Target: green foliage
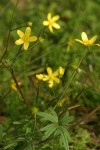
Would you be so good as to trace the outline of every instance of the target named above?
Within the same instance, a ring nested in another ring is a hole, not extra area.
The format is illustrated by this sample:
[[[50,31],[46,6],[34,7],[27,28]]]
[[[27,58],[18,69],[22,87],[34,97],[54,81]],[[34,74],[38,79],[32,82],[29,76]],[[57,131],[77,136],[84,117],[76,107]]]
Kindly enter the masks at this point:
[[[100,23],[98,20],[100,16],[99,10],[100,4],[99,0],[83,1],[77,0],[71,0],[65,1],[55,0],[24,0],[20,1],[12,0],[1,0],[0,3],[0,72],[0,150],[67,150],[82,150],[91,149],[95,150],[99,147],[98,140],[92,144],[91,139],[91,135],[95,135],[93,140],[98,139],[99,127],[99,113],[94,113],[85,121],[78,123],[78,119],[87,117],[89,112],[90,112],[94,109],[98,108],[95,112],[99,110],[100,100],[100,74],[99,76],[100,68],[99,48],[95,45],[88,48],[81,44],[75,41],[75,39],[81,39],[81,33],[86,32],[90,40],[95,35],[97,35],[97,43],[100,43]],[[36,74],[47,74],[47,66],[55,70],[60,66],[65,68],[65,72],[59,84],[54,84],[53,88],[49,88],[47,83],[50,79],[46,82],[40,81],[36,78]],[[29,43],[29,49],[24,50],[22,46],[15,45],[15,41],[19,38],[17,34],[17,30],[25,31],[29,21],[33,23],[31,27],[31,35],[45,39],[41,42],[39,38],[35,43]],[[48,27],[43,27],[43,21],[47,19],[47,15],[50,12],[54,16],[59,15],[60,19],[56,22],[62,27],[58,30],[54,28],[54,32],[52,34]],[[88,124],[89,120],[91,124]]]
[[[53,137],[53,134],[56,139],[58,136],[60,143],[60,145],[64,146],[66,150],[69,150],[69,143],[70,137],[67,127],[72,121],[73,120],[72,117],[69,116],[68,112],[59,120],[56,112],[51,108],[48,110],[50,112],[37,112],[37,115],[43,118],[41,120],[46,122],[49,121],[47,125],[39,130],[43,132],[44,132],[43,140],[47,140],[50,137],[52,140],[52,135]],[[50,123],[51,122],[53,123]]]
[[[82,130],[81,128],[77,130],[77,134],[76,135],[73,139],[74,144],[73,149],[74,150],[85,150],[89,147],[86,145],[91,143],[90,136],[87,130],[83,129]]]

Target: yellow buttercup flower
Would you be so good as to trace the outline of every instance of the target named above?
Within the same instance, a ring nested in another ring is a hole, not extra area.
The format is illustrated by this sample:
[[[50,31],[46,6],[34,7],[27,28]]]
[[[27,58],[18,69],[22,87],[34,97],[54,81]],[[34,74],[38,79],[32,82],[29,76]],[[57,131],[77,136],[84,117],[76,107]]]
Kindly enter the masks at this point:
[[[14,81],[15,80],[11,80],[11,88],[15,91],[17,92],[18,90]],[[18,82],[19,87],[21,84],[21,82]]]
[[[65,69],[61,67],[59,67],[58,71],[60,79],[64,74],[65,70]]]
[[[43,80],[44,75],[42,74],[38,74],[40,75],[36,75],[36,76],[39,80]]]
[[[33,115],[34,114],[38,112],[39,110],[39,108],[37,107],[33,107],[32,110]]]
[[[57,15],[53,17],[51,17],[51,13],[48,13],[47,18],[47,20],[43,21],[43,25],[46,26],[48,26],[50,31],[53,32],[53,27],[57,29],[60,29],[60,26],[57,22],[56,24],[57,19],[58,21],[60,17],[61,16]]]
[[[59,67],[54,73],[50,67],[47,67],[47,75],[43,74],[36,75],[36,76],[39,80],[48,81],[48,82],[49,85],[48,85],[51,89],[54,85],[54,82],[59,83],[60,83],[60,79],[63,75],[64,73],[64,71],[65,69],[61,67]],[[60,75],[60,78],[59,77]]]
[[[20,39],[16,40],[15,43],[16,45],[20,45],[23,44],[24,50],[27,50],[29,46],[30,41],[31,42],[35,42],[37,39],[37,37],[35,36],[30,37],[31,32],[31,28],[29,27],[27,27],[25,31],[25,35],[22,31],[18,30],[17,31],[18,36],[19,34]]]
[[[76,39],[75,38],[76,41],[81,43],[82,44],[86,46],[90,46],[95,45],[100,46],[100,44],[94,44],[95,40],[96,42],[97,36],[93,36],[89,41],[87,34],[84,32],[82,32],[81,35],[82,40]]]
[[[28,22],[27,24],[28,26],[32,26],[32,22]]]
[[[60,107],[64,106],[63,105],[66,101],[66,99],[65,98],[61,99],[58,103],[58,106]]]

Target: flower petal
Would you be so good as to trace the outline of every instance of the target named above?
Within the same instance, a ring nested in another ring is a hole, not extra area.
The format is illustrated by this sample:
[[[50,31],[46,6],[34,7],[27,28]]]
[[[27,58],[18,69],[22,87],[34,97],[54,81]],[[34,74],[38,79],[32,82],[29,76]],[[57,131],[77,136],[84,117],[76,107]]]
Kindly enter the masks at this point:
[[[49,29],[53,34],[53,29],[51,25],[49,25]]]
[[[29,37],[31,33],[31,28],[29,27],[27,27],[25,31],[25,35]]]
[[[49,76],[48,75],[44,75],[43,80],[44,81],[45,81],[49,80]]]
[[[31,42],[35,42],[37,39],[37,37],[35,36],[31,36],[33,37],[29,37],[29,41]]]
[[[56,77],[55,76],[54,80],[56,83],[60,83],[60,79]]]
[[[20,45],[24,43],[22,39],[18,39],[20,40],[16,40],[15,43],[16,45]]]
[[[53,23],[53,27],[57,28],[55,29],[60,29],[60,25],[56,23]]]
[[[38,74],[40,75],[36,75],[36,78],[40,79],[38,80],[43,80],[43,74]]]
[[[97,37],[98,36],[95,36],[88,41],[92,44],[96,41]]]
[[[54,84],[53,80],[49,80],[49,87],[52,88]]]
[[[78,43],[84,44],[84,42],[78,39],[75,39],[75,41],[80,42]]]
[[[52,69],[49,67],[47,67],[47,71],[48,75],[52,75]]]
[[[29,46],[29,42],[25,42],[24,45],[24,50],[27,50]]]
[[[100,46],[100,44],[92,44],[95,45]]]
[[[21,30],[17,30],[17,33],[21,39],[24,35],[24,34]]]
[[[47,21],[43,21],[43,25],[46,26],[50,25],[49,24],[49,22]]]
[[[59,15],[55,15],[57,16],[52,17],[52,21],[54,21],[54,22],[58,20],[59,20],[60,16]]]
[[[59,74],[59,70],[57,69],[54,73],[53,72],[54,76],[58,76]]]
[[[58,72],[59,70],[59,75],[60,79],[64,74],[65,70],[63,67],[59,67]]]
[[[51,13],[48,13],[47,18],[50,22],[51,20]]]
[[[81,35],[82,40],[84,41],[88,41],[88,38],[86,33],[84,32],[82,32]]]

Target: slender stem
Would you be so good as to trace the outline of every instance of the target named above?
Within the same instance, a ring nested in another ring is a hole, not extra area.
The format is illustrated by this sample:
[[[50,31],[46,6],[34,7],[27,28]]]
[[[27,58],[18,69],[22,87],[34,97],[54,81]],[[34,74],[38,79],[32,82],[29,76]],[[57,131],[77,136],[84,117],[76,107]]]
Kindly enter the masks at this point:
[[[100,106],[97,106],[97,107],[84,117],[78,120],[73,126],[76,126],[82,123],[88,122],[86,121],[98,110],[100,110]]]
[[[55,109],[56,108],[58,103],[63,97],[67,91],[67,90],[69,87],[72,81],[77,73],[77,70],[76,70],[75,70],[72,75],[70,79],[66,84],[62,93],[59,99],[54,108]],[[86,51],[80,60],[78,65],[77,68],[78,69],[80,66],[83,60],[87,53],[87,51]]]
[[[8,34],[6,46],[5,52],[4,53],[0,60],[1,63],[2,60],[5,56],[7,52],[8,44],[10,36],[11,30],[13,23],[13,21],[15,13],[19,0],[17,0],[16,7],[15,5],[15,10],[13,12],[10,24],[10,28]]]
[[[13,64],[14,64],[17,58],[17,57],[20,53],[22,46],[21,46],[18,51],[14,59],[13,60]]]
[[[23,27],[26,27],[26,25],[22,25],[24,26],[21,26],[10,30],[13,31]]]
[[[32,112],[30,108],[24,95],[21,89],[20,88],[14,73],[13,69],[12,68],[11,74],[14,81],[19,92],[25,105],[26,105],[30,113],[32,114]]]

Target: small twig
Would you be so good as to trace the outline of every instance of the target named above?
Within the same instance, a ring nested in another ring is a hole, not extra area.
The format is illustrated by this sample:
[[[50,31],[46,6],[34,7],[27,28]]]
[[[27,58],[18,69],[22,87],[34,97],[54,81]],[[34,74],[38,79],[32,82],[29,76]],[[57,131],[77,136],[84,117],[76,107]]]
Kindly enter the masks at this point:
[[[14,72],[13,68],[10,73],[11,73],[13,79],[20,94],[24,103],[27,107],[30,113],[32,114],[32,112],[30,108],[24,95],[21,89],[20,88],[14,73]]]
[[[13,21],[15,13],[19,0],[17,0],[16,7],[15,5],[15,10],[13,12],[10,24],[10,28],[8,34],[6,46],[4,53],[1,58],[0,61],[1,62],[5,56],[7,52],[8,44],[10,36],[11,30],[13,23]]]
[[[34,105],[36,106],[37,104],[39,93],[39,84],[38,84],[36,96],[35,103]]]
[[[84,117],[83,118],[78,120],[78,121],[71,127],[76,126],[82,123],[82,124],[86,122],[87,122],[87,121],[96,111],[100,109],[100,106],[97,106],[97,107]]]
[[[75,72],[74,70],[70,79],[69,79],[65,86],[59,99],[54,108],[55,109],[56,108],[58,103],[64,96],[68,89],[70,85],[77,73],[77,70],[75,70]],[[87,53],[87,50],[81,58],[77,66],[77,68],[79,68]]]

